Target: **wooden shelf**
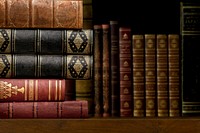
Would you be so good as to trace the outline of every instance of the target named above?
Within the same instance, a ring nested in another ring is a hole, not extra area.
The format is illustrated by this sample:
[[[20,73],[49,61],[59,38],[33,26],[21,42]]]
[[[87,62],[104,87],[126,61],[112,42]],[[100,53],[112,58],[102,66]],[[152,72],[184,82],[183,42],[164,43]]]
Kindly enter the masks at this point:
[[[188,118],[183,117],[185,118],[180,117],[182,118],[126,118],[128,119],[122,118],[99,118],[77,119],[1,119],[0,122],[0,133],[56,133],[199,133],[200,131],[200,118]]]

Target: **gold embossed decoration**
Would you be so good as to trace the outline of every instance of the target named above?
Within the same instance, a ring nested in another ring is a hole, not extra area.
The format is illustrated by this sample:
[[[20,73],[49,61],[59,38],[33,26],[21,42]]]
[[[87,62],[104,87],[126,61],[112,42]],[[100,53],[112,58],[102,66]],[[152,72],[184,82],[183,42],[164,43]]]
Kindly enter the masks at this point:
[[[68,55],[67,58],[67,78],[72,79],[87,79],[91,78],[91,60],[90,56],[84,55],[85,56],[81,55]]]
[[[11,63],[10,65],[11,57],[12,56],[2,55],[4,54],[0,55],[0,76],[1,78],[8,77],[9,77],[11,72],[10,73],[11,69],[10,71],[11,67]]]
[[[70,54],[89,54],[91,53],[92,39],[92,30],[88,30],[84,29],[86,30],[68,30],[67,33],[67,53]]]
[[[10,41],[10,37],[11,31],[9,28],[8,30],[4,29],[0,29],[0,51],[1,53],[10,52],[10,48],[9,49],[10,45],[9,47]],[[8,49],[9,51],[7,51]]]
[[[18,88],[18,86],[13,85],[10,83],[2,81],[0,81],[0,99],[6,99],[12,97],[12,95],[17,95],[19,93],[24,93],[24,87]]]

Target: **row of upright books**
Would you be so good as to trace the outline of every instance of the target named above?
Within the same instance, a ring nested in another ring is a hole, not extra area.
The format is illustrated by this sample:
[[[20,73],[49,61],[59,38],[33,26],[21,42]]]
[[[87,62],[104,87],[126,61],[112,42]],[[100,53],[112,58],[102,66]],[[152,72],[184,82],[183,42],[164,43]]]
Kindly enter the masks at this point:
[[[131,28],[122,26],[116,21],[110,21],[110,24],[94,25],[94,52],[95,50],[94,59],[94,84],[96,105],[95,112],[95,116],[109,116],[132,117],[156,116],[160,117],[167,116],[180,116],[180,69],[180,53],[179,34],[132,34]]]
[[[87,12],[92,13],[91,8],[87,11],[85,6],[90,7],[91,3],[90,1],[76,0],[73,1],[69,0],[25,0],[6,0],[0,3],[1,8],[0,25],[0,75],[0,118],[66,118],[88,118],[88,99],[76,99],[74,95],[74,88],[75,82],[82,81],[90,81],[92,78],[92,59],[93,55],[92,51],[93,41],[92,16],[89,16],[83,12]]]

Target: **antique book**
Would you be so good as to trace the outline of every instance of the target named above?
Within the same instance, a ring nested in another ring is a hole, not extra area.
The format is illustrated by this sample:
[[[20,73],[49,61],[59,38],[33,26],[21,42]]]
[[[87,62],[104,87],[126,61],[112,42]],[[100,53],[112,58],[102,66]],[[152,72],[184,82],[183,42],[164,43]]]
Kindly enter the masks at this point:
[[[180,35],[178,34],[168,34],[168,72],[169,78],[168,76],[169,90],[169,116],[172,117],[177,117],[181,116],[181,81],[180,83],[181,75],[180,77],[181,71],[180,62],[181,61],[180,54],[181,56],[180,47]]]
[[[119,117],[120,115],[120,105],[119,107],[120,99],[119,101],[120,97],[119,78],[119,25],[118,21],[112,20],[110,22],[110,44],[111,42],[110,51],[110,78],[111,82],[110,84],[111,106],[111,116],[115,117]]]
[[[119,65],[120,83],[120,117],[132,117],[133,115],[133,97],[132,80],[132,53],[131,55],[132,47],[131,41],[132,39],[131,32],[131,28],[129,27],[119,27],[119,61],[120,67]]]
[[[80,54],[92,54],[93,40],[93,30],[91,29],[83,29],[79,30],[75,29],[72,30],[68,29],[65,30],[63,29],[14,29],[0,29],[0,53],[4,53],[27,54]]]
[[[157,110],[156,108],[157,104],[156,106],[157,99],[156,94],[156,35],[154,34],[145,34],[145,92],[146,108],[145,106],[146,111],[144,112],[146,112],[145,116],[148,117],[155,117],[157,112],[155,111]]]
[[[92,56],[88,55],[46,55],[26,54],[0,54],[0,65],[2,66],[0,69],[0,77],[3,78],[54,78],[58,78],[77,79],[91,79],[92,73]]]
[[[103,97],[102,80],[103,80],[102,75],[102,39],[102,25],[94,25],[94,64],[94,90],[95,94],[94,95],[95,111],[95,117],[102,117],[103,109]]]
[[[168,43],[167,34],[157,34],[156,37],[156,60],[157,70],[156,75],[157,84],[156,82],[157,88],[156,87],[157,93],[157,116],[160,117],[168,117],[169,115],[169,97],[168,92],[169,94],[168,83]]]
[[[66,88],[66,84],[65,79],[7,79],[1,78],[0,83],[0,102],[8,102],[31,101],[64,101],[65,99],[65,93],[68,88]]]
[[[94,94],[93,81],[92,79],[90,80],[75,80],[75,99],[78,100],[84,100],[88,101],[88,114],[90,117],[94,115]]]
[[[133,105],[133,116],[136,117],[144,117],[145,115],[145,73],[144,68],[145,66],[144,55],[145,57],[144,52],[144,35],[142,34],[133,34],[132,37],[132,48],[133,70]]]
[[[93,0],[83,0],[83,29],[88,28],[93,28]]]
[[[35,119],[56,119],[61,118],[59,119],[74,118],[88,118],[88,105],[87,101],[81,100],[83,101],[72,101],[52,102],[4,102],[0,104],[0,118],[3,119],[26,119],[30,118]]]
[[[181,67],[182,75],[181,73],[182,99],[182,115],[185,116],[189,116],[200,115],[200,85],[200,60],[199,53],[200,33],[200,2],[181,2],[180,5],[180,28],[181,48],[181,52],[182,50],[181,57]]]
[[[103,55],[102,60],[103,58],[102,63],[102,74],[103,78],[102,82],[103,86],[103,117],[109,117],[110,115],[110,110],[111,112],[110,107],[110,28],[109,24],[102,24],[102,30],[103,34],[102,39],[103,39],[102,43],[103,49],[102,51]]]
[[[29,0],[1,0],[0,5],[0,10],[1,14],[0,19],[0,27],[3,28],[62,28],[79,29],[83,28],[83,1],[81,0]]]

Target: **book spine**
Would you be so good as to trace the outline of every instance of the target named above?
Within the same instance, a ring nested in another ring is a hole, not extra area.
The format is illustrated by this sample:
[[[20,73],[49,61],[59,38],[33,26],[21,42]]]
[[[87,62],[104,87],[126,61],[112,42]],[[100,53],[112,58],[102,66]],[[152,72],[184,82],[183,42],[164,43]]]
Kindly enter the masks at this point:
[[[65,98],[65,93],[68,88],[66,88],[66,84],[64,78],[63,80],[55,79],[4,79],[2,78],[0,82],[0,102],[7,102],[16,101],[20,102],[25,101],[63,101]]]
[[[45,119],[54,118],[87,118],[88,116],[88,105],[87,101],[65,101],[61,102],[7,102],[1,103],[0,108],[0,118],[3,119],[10,119],[35,118]]]
[[[102,70],[103,82],[102,80],[103,84],[103,117],[109,117],[110,115],[110,28],[109,24],[102,24],[102,28],[103,36],[102,35],[103,42],[103,49],[102,54],[103,52]]]
[[[145,89],[146,107],[146,117],[155,117],[156,115],[156,101],[157,103],[156,96],[156,38],[155,34],[145,34]]]
[[[157,34],[156,37],[156,47],[157,55],[156,53],[157,71],[157,116],[160,117],[168,117],[169,115],[169,107],[168,105],[169,101],[168,99],[169,97],[168,92],[169,94],[168,85],[168,44],[167,35],[165,34]]]
[[[70,28],[70,29],[74,28],[79,29],[83,28],[83,1],[81,0],[73,0],[75,1],[67,0],[58,0],[60,1],[54,0],[26,0],[22,1],[14,0],[6,0],[0,2],[0,8],[1,6],[0,12],[3,13],[0,17],[1,22],[0,26],[2,27],[0,28]]]
[[[94,25],[94,54],[95,52],[94,57],[94,89],[95,93],[94,97],[95,107],[95,117],[101,117],[103,112],[103,101],[102,96],[103,98],[102,85],[102,79],[103,81],[102,74],[102,44],[103,46],[102,42],[103,38],[102,40],[102,25]]]
[[[120,76],[120,116],[123,117],[132,117],[133,115],[133,100],[132,96],[133,92],[132,87],[132,56],[131,52],[132,48],[131,41],[132,36],[131,35],[131,28],[127,27],[119,27],[119,56],[120,72],[119,70]]]
[[[93,80],[76,80],[75,83],[75,91],[76,89],[75,94],[76,100],[86,100],[88,103],[88,112],[89,116],[93,116],[94,114],[94,91],[93,84]]]
[[[1,72],[0,77],[3,78],[40,78],[38,77],[45,78],[57,78],[78,79],[91,79],[92,71],[92,56],[90,55],[46,55],[26,54],[0,54],[0,58],[2,61],[0,64],[4,67],[1,67],[0,72]]]
[[[83,0],[83,28],[85,29],[89,28],[93,28],[93,1],[91,0]]]
[[[144,57],[144,37],[145,36],[137,34],[139,35],[134,34],[133,36],[132,34],[132,48],[133,66],[133,106],[133,116],[136,117],[144,117],[145,115],[145,81],[144,64],[145,66]]]
[[[169,83],[169,116],[172,117],[177,117],[181,116],[181,107],[180,100],[181,102],[180,79],[180,44],[180,39],[178,34],[169,34],[168,37],[168,63]]]
[[[111,39],[110,58],[110,71],[111,75],[110,76],[111,82],[110,86],[111,90],[111,115],[114,117],[119,117],[120,115],[120,108],[119,104],[120,102],[119,98],[120,99],[119,76],[119,26],[118,21],[110,21],[110,33]]]
[[[9,53],[16,54],[82,54],[87,55],[85,54],[91,55],[93,51],[93,30],[91,29],[84,29],[80,30],[76,29],[70,30],[71,29],[66,30],[58,29],[50,30],[52,29],[0,29],[0,38],[1,36],[2,40],[0,43],[0,53],[5,54],[11,54]]]
[[[182,115],[185,116],[193,116],[200,115],[200,105],[199,100],[200,102],[200,96],[199,98],[200,93],[199,88],[200,84],[199,79],[200,81],[200,68],[199,70],[200,62],[199,53],[200,33],[199,23],[200,17],[200,3],[198,2],[181,2],[180,5],[180,25],[181,45],[181,66],[182,72],[181,76],[182,105]]]

